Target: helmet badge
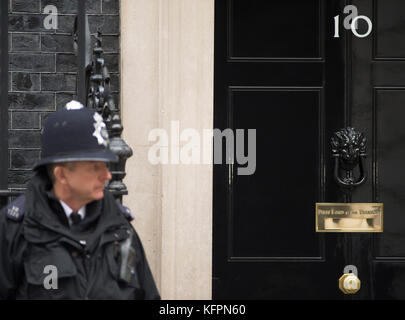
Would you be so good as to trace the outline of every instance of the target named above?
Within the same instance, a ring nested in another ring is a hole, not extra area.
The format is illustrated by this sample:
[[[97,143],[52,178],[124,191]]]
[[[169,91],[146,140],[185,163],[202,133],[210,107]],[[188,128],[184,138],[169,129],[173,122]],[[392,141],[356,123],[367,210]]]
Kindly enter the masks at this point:
[[[65,109],[70,110],[78,110],[83,108],[84,106],[79,102],[75,100],[73,100],[71,101],[65,105]]]
[[[93,132],[93,136],[97,138],[98,142],[98,144],[102,144],[106,147],[108,146],[109,140],[109,139],[105,123],[103,121],[103,117],[102,119],[101,115],[96,112],[93,117],[95,121],[94,125],[95,131]]]

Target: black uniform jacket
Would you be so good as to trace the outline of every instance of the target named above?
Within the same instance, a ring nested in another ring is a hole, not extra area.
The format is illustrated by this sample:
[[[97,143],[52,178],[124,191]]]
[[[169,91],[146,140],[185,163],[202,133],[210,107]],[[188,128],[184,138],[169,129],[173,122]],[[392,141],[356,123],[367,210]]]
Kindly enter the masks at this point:
[[[0,212],[0,299],[161,299],[149,267],[140,239],[127,218],[124,208],[116,202],[111,193],[105,191],[103,199],[88,204],[86,208],[86,216],[79,225],[70,227],[63,209],[51,190],[51,185],[45,171],[39,170],[30,183],[25,195],[18,198]]]

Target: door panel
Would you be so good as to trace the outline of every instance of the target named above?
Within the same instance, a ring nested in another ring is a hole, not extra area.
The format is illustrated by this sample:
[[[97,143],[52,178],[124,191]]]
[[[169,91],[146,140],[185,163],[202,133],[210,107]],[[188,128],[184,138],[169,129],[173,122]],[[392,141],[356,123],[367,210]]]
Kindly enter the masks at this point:
[[[229,36],[228,34],[229,57],[232,59],[238,58],[259,59],[278,59],[293,58],[300,59],[311,58],[316,59],[321,57],[320,10],[320,0],[295,1],[291,0],[285,2],[265,1],[256,1],[252,2],[240,0],[228,0],[227,10],[228,8]]]
[[[320,89],[270,88],[245,87],[230,89],[230,111],[233,121],[232,129],[245,129],[254,128],[259,132],[256,143],[257,153],[256,171],[253,175],[245,176],[235,174],[229,196],[233,201],[229,214],[231,221],[230,230],[232,242],[230,243],[232,257],[262,257],[259,259],[271,259],[275,257],[320,257],[321,239],[313,233],[313,220],[312,207],[320,192],[320,177],[319,164],[321,160],[318,140],[320,127],[320,111],[322,100]],[[316,141],[308,146],[305,142],[297,144],[295,132],[300,132],[300,141]],[[300,195],[294,202],[286,202],[286,194]],[[283,139],[273,138],[281,134]],[[263,116],[265,114],[271,114],[270,118]],[[305,239],[305,241],[295,241],[295,239]]]
[[[405,8],[405,2],[400,0],[374,0],[373,7],[375,29],[374,48],[374,59],[386,59],[390,60],[395,59],[405,59],[405,44],[403,40],[405,36],[405,29],[403,25],[404,16],[403,15]],[[365,4],[359,3],[359,6]],[[369,4],[372,1],[368,1]]]
[[[402,169],[405,159],[405,139],[404,114],[405,89],[374,89],[375,99],[376,135],[376,142],[378,141],[375,158],[375,161],[378,166],[378,182],[376,184],[376,194],[383,203],[386,214],[384,222],[384,233],[378,237],[377,256],[398,257],[405,257],[405,246],[401,246],[400,243],[405,243],[405,217],[403,213],[403,208],[405,208],[405,170]]]

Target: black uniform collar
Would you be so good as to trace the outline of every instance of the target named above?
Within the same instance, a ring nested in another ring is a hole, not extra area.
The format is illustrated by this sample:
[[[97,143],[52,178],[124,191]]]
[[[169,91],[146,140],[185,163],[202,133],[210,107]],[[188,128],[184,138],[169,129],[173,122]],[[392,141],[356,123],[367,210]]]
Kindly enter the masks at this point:
[[[65,213],[59,201],[56,197],[53,191],[53,189],[49,190],[48,189],[45,193],[48,199],[48,203],[50,208],[55,215],[56,213],[56,215],[60,221],[64,226],[69,227],[69,223]]]
[[[85,231],[91,228],[99,217],[101,213],[102,201],[98,200],[90,203],[86,205],[86,214],[85,218],[81,221],[79,225],[75,227],[76,231]],[[60,221],[64,226],[69,227],[68,219],[63,208],[60,203],[60,200],[56,196],[53,190],[47,190],[45,193],[48,199],[49,205],[51,209],[56,215]]]

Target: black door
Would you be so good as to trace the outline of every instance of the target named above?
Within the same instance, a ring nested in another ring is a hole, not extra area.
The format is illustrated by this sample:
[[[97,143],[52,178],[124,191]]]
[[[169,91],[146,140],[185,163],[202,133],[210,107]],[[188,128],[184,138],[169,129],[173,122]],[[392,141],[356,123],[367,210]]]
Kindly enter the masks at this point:
[[[295,0],[275,1],[217,0],[215,8],[215,61],[214,128],[256,129],[256,171],[251,175],[238,175],[235,165],[214,165],[213,298],[264,299],[318,298],[335,299],[347,298],[337,287],[345,265],[357,265],[362,288],[350,299],[405,298],[405,170],[401,168],[405,160],[405,49],[404,2],[399,0],[361,0],[349,2],[342,0]],[[315,202],[343,202],[343,197],[333,182],[333,166],[329,144],[332,133],[345,126],[353,126],[366,135],[368,151],[367,166],[370,178],[353,195],[353,202],[384,202],[384,232],[380,234],[359,233],[325,234],[315,232]],[[364,18],[358,19],[357,29],[344,29],[344,20],[353,9],[346,5],[354,5],[360,15],[370,18],[372,29]],[[338,14],[340,24],[334,26]]]

